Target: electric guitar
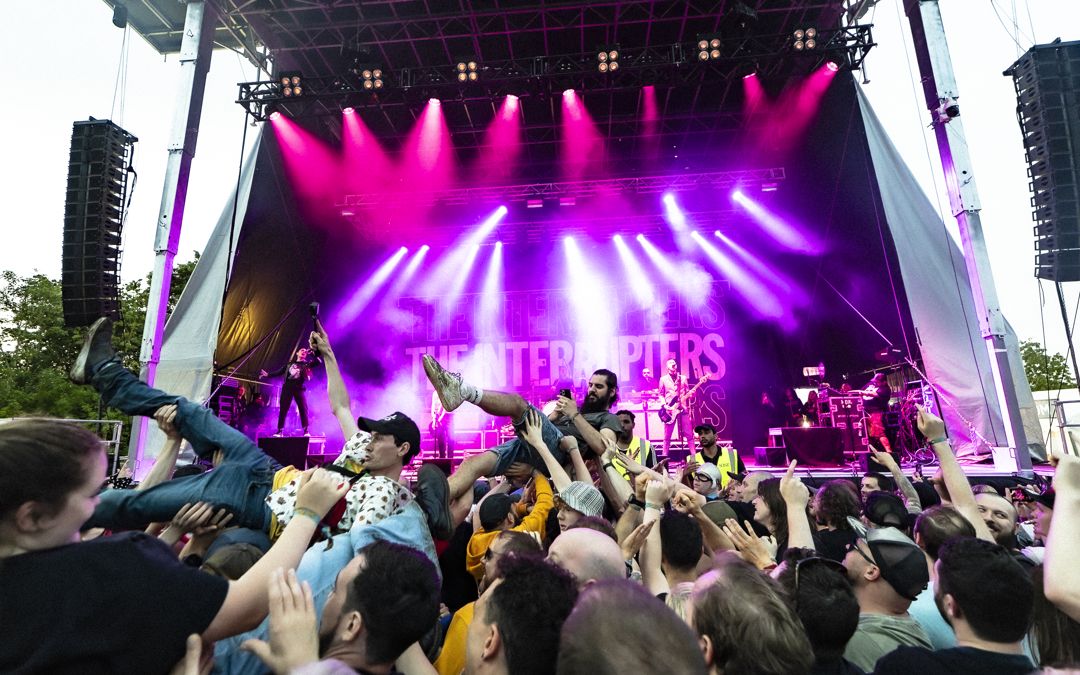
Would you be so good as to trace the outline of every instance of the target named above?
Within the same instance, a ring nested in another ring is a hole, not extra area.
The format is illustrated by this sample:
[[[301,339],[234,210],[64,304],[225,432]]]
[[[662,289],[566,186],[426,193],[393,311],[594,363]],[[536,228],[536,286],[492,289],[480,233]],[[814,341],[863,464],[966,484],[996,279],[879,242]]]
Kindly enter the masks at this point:
[[[659,419],[665,424],[670,424],[680,415],[684,412],[689,401],[700,387],[706,382],[714,378],[710,375],[706,374],[690,389],[681,395],[674,395],[662,406],[658,412]]]

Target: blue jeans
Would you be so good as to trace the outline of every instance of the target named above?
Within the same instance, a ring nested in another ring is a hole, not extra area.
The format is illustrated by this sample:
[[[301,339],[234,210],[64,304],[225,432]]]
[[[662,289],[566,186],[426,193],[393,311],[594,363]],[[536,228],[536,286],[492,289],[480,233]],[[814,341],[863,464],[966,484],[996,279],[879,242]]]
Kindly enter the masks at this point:
[[[320,616],[339,573],[363,547],[380,540],[406,545],[423,553],[438,568],[437,558],[424,513],[413,500],[399,512],[378,523],[354,525],[349,532],[336,535],[331,540],[318,543],[306,551],[297,569],[298,580],[308,582],[312,590],[316,616]],[[260,626],[252,631],[218,641],[215,646],[214,672],[232,675],[266,673],[266,666],[252,653],[240,650],[240,645],[247,639],[268,640],[269,630],[268,619],[264,619]]]
[[[524,462],[533,466],[547,475],[546,465],[535,450],[521,438],[525,416],[534,411],[541,419],[541,432],[545,444],[560,465],[564,465],[568,459],[568,455],[559,448],[559,443],[563,435],[541,411],[530,405],[528,410],[520,420],[514,420],[514,427],[519,436],[501,444],[490,450],[497,455],[496,465],[491,475],[502,475],[513,463]]]
[[[187,503],[205,501],[233,513],[232,525],[261,530],[269,528],[270,513],[264,501],[271,489],[274,475],[282,466],[264,453],[243,434],[217,418],[210,410],[183,398],[149,387],[119,363],[111,360],[98,369],[90,381],[108,405],[130,415],[150,416],[163,405],[177,404],[175,423],[182,437],[189,442],[200,457],[207,457],[220,448],[224,457],[221,464],[207,473],[167,481],[143,491],[127,490],[107,490],[100,495],[100,502],[85,527],[104,527],[112,529],[140,529],[152,522],[167,522]]]

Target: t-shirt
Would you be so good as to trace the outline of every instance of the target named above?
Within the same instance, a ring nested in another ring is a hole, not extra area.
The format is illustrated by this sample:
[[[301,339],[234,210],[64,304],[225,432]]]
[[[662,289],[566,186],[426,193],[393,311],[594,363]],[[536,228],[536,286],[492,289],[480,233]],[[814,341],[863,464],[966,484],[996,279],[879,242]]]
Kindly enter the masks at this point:
[[[937,651],[911,647],[902,647],[881,658],[873,672],[877,674],[920,675],[1026,675],[1035,669],[1035,664],[1024,654],[1002,654],[970,647],[959,647]]]
[[[846,555],[848,545],[855,542],[856,536],[853,530],[826,530],[814,532],[814,538],[817,551],[823,557],[842,562]]]
[[[928,635],[933,649],[940,650],[956,647],[956,637],[952,629],[941,615],[934,598],[935,588],[933,579],[931,579],[926,589],[922,591],[912,603],[908,610],[910,615],[921,625]]]
[[[878,659],[902,646],[932,647],[928,637],[920,625],[910,615],[897,616],[860,613],[858,628],[846,646],[843,657],[865,671],[872,671]]]
[[[617,436],[621,431],[621,424],[617,416],[605,411],[589,413],[581,413],[582,417],[595,429],[599,431],[605,428],[610,429]],[[552,424],[563,434],[575,437],[583,454],[586,454],[589,446],[574,422],[570,421],[568,417],[562,416]]]
[[[184,655],[187,635],[204,632],[221,608],[228,589],[228,581],[181,564],[166,544],[143,533],[129,533],[17,555],[0,561],[0,673],[167,673]]]

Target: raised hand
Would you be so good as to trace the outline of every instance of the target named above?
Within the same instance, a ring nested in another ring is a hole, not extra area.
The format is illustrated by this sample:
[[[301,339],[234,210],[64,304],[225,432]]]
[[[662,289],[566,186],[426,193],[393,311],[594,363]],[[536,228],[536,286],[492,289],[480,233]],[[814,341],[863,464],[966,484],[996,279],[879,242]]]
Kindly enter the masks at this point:
[[[895,461],[891,454],[872,449],[871,452],[872,459],[881,465],[887,468],[891,468]]]
[[[153,414],[153,417],[157,423],[161,431],[171,438],[178,438],[180,434],[175,424],[175,420],[178,409],[177,404],[170,404],[159,407]]]
[[[320,469],[305,471],[300,478],[296,502],[296,510],[308,509],[322,517],[348,492],[350,485],[340,474]]]
[[[693,515],[700,511],[707,502],[706,498],[693,490],[684,486],[680,486],[672,500],[673,507],[680,512]]]
[[[785,474],[781,479],[779,489],[781,494],[789,508],[805,508],[809,501],[810,495],[808,487],[799,479],[794,477],[794,471],[797,465],[797,460],[792,460]]]
[[[727,519],[722,529],[735,546],[737,551],[742,555],[744,559],[761,569],[775,563],[775,555],[777,548],[775,540],[771,537],[762,538],[757,536],[749,522],[740,525],[735,519]]]
[[[533,466],[527,463],[521,462],[515,462],[505,471],[505,476],[510,479],[519,481],[526,480],[532,476],[535,470]]]
[[[624,560],[630,560],[634,558],[640,550],[656,522],[656,520],[649,520],[651,521],[641,523],[630,532],[620,544]]]
[[[932,413],[922,406],[917,406],[918,410],[917,422],[918,430],[928,439],[933,440],[945,437],[945,425],[943,420]]]
[[[252,652],[276,674],[284,675],[299,667],[319,660],[318,627],[311,588],[305,581],[302,585],[297,579],[295,570],[289,570],[287,574],[278,569],[272,576],[269,585],[269,642],[253,639],[247,640],[241,645],[242,649]]]
[[[522,434],[522,438],[531,445],[535,447],[540,446],[547,447],[543,440],[542,429],[542,421],[540,418],[540,413],[535,410],[531,409],[526,412]]]
[[[565,417],[573,418],[580,412],[577,405],[573,398],[560,395],[556,403],[555,410]]]

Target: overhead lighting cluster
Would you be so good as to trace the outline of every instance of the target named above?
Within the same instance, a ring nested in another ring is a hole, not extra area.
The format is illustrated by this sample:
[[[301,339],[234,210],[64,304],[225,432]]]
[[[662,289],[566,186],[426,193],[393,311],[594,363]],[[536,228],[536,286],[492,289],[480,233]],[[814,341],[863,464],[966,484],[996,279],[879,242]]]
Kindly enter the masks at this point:
[[[794,42],[793,47],[796,51],[811,50],[817,48],[817,38],[818,34],[816,28],[810,27],[796,29],[793,33]]]
[[[463,83],[469,81],[476,82],[479,78],[478,62],[474,60],[458,61],[455,67],[458,81]]]
[[[703,35],[698,37],[697,48],[697,57],[699,61],[718,60],[722,55],[720,49],[722,43],[718,35]]]
[[[304,94],[304,88],[302,85],[302,77],[300,73],[296,72],[292,73],[282,73],[279,79],[281,86],[281,94],[285,97],[298,97]]]
[[[601,47],[597,55],[597,65],[598,71],[602,73],[615,72],[619,69],[620,65],[619,63],[620,51],[619,47],[617,46]]]
[[[382,89],[384,85],[382,69],[377,67],[365,67],[360,70],[361,86],[366,90],[377,90]]]

